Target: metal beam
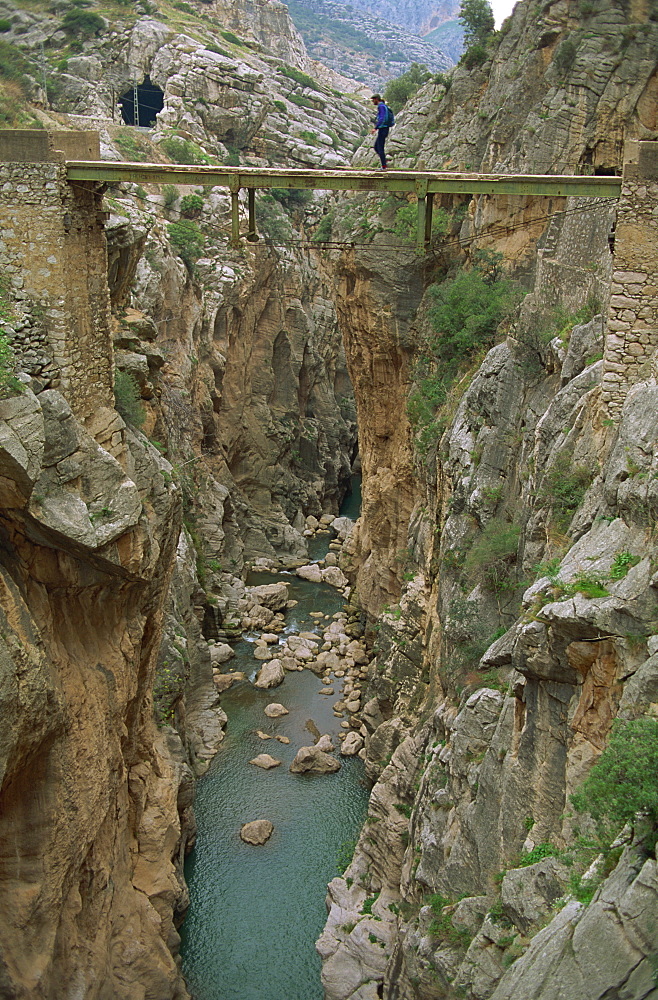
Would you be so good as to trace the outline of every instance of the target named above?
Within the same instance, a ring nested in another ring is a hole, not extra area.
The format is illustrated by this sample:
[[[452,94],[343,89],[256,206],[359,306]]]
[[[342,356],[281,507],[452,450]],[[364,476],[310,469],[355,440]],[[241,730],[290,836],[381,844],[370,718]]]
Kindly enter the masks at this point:
[[[621,192],[621,177],[602,176],[484,174],[416,171],[359,171],[350,169],[326,170],[240,168],[213,166],[190,166],[93,161],[67,161],[67,176],[70,181],[93,181],[225,186],[231,189],[236,180],[238,188],[272,188],[417,193],[419,183],[428,195],[438,193],[531,196],[618,198]]]

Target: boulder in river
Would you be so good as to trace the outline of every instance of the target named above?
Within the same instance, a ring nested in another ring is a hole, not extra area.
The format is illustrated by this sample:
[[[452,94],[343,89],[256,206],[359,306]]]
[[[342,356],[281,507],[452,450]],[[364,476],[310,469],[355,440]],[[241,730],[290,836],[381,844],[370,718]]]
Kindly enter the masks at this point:
[[[348,585],[348,580],[344,573],[336,566],[329,566],[322,571],[322,581],[327,584],[341,590]]]
[[[288,583],[276,582],[278,583],[267,584],[249,588],[248,593],[251,597],[255,598],[259,605],[264,606],[273,611],[278,611],[285,608],[288,600]]]
[[[315,748],[324,752],[331,752],[335,750],[335,748],[331,740],[331,736],[328,734],[324,734],[316,741]]]
[[[245,842],[254,845],[262,845],[269,839],[274,829],[273,824],[268,820],[261,819],[249,822],[242,826],[240,832],[240,838]]]
[[[256,735],[262,740],[267,740],[273,738],[270,734],[266,733],[261,730],[256,730]]]
[[[302,579],[304,579],[314,583],[320,583],[322,580],[322,572],[317,564],[309,564],[296,568],[296,575]]]
[[[270,648],[266,645],[262,644],[258,644],[254,646],[253,655],[255,659],[262,660],[267,660],[273,658],[273,653]]]
[[[261,753],[249,761],[249,763],[264,769],[268,770],[279,766],[282,762],[279,760],[266,753]]]
[[[341,745],[340,754],[346,756],[352,756],[357,755],[364,745],[364,741],[361,735],[353,731],[352,731],[347,733],[347,734]]]
[[[265,707],[264,712],[269,718],[277,718],[289,714],[289,710],[279,703],[270,703]]]
[[[297,753],[294,760],[290,766],[290,773],[311,773],[324,774],[336,772],[340,769],[341,765],[336,759],[323,751],[318,749],[316,745],[311,747],[301,747]]]
[[[210,660],[212,666],[218,666],[228,661],[236,655],[234,650],[228,643],[218,643],[209,646]]]
[[[285,678],[285,673],[280,659],[273,659],[265,663],[258,673],[254,686],[258,688],[265,689],[271,688],[277,686],[282,683]]]

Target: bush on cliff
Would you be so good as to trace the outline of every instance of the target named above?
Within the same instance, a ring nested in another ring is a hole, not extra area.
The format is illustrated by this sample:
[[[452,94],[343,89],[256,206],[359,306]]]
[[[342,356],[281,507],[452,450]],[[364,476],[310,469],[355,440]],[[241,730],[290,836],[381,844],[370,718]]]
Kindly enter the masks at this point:
[[[141,399],[141,394],[136,380],[132,374],[117,369],[115,377],[114,392],[116,409],[123,418],[126,423],[138,429],[142,427],[145,419],[145,414]]]
[[[476,265],[469,270],[460,270],[455,277],[429,288],[429,317],[433,333],[427,343],[426,350],[418,359],[415,375],[415,385],[408,402],[408,416],[417,434],[417,446],[422,453],[443,432],[445,421],[437,417],[437,411],[459,388],[461,394],[468,387],[469,379],[464,377],[467,371],[473,371],[481,355],[493,346],[498,328],[510,315],[520,300],[520,292],[513,284],[499,276],[501,258],[500,254],[483,253],[477,259]]]
[[[173,247],[184,262],[188,271],[193,272],[195,262],[203,255],[205,245],[205,237],[195,222],[189,219],[183,219],[168,225],[169,236]]]
[[[589,813],[595,822],[600,836],[609,842],[639,813],[643,813],[656,831],[658,827],[658,719],[648,716],[629,721],[615,720],[608,745],[592,768],[581,789],[572,796],[572,802],[577,811]]]

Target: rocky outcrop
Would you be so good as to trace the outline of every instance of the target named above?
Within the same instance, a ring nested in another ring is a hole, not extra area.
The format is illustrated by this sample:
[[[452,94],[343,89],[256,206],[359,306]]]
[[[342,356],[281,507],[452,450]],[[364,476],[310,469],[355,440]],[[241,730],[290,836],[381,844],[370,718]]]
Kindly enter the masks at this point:
[[[189,806],[189,768],[172,754],[151,723],[151,694],[165,598],[173,564],[180,514],[180,491],[165,478],[170,466],[139,437],[128,433],[115,413],[115,427],[124,445],[120,463],[75,421],[65,400],[52,389],[35,396],[29,391],[2,401],[2,529],[4,538],[2,575],[4,744],[2,776],[1,865],[4,900],[1,930],[3,991],[19,998],[61,996],[74,981],[91,997],[106,989],[123,998],[141,997],[146,980],[163,996],[186,996],[174,956],[178,942],[173,913],[185,905],[185,892],[173,866],[185,848],[178,812]]]

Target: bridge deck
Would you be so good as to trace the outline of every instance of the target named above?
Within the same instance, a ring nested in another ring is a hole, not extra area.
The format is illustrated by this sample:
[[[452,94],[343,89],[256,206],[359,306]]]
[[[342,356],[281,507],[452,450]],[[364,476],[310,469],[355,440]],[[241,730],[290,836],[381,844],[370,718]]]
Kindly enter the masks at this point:
[[[418,200],[418,249],[422,250],[430,239],[433,196],[438,193],[532,196],[618,198],[621,192],[621,178],[608,176],[494,174],[439,172],[405,170],[291,169],[247,167],[166,165],[107,161],[67,160],[67,176],[70,181],[94,181],[225,186],[232,193],[232,243],[239,242],[238,192],[245,187],[249,194],[249,239],[256,240],[254,191],[258,189],[274,188],[414,193]]]

